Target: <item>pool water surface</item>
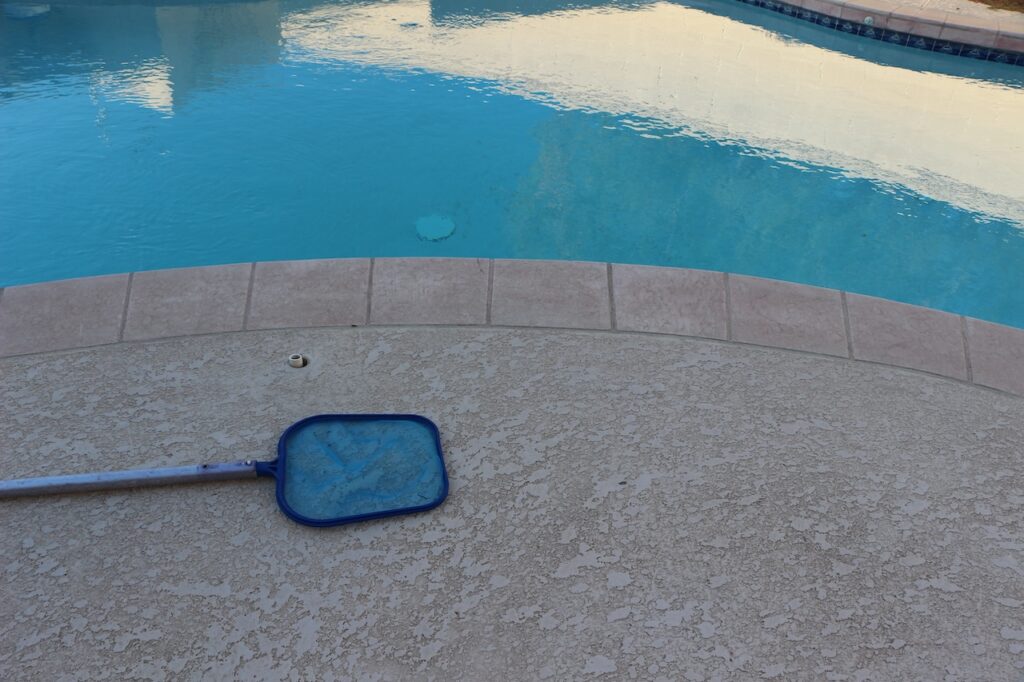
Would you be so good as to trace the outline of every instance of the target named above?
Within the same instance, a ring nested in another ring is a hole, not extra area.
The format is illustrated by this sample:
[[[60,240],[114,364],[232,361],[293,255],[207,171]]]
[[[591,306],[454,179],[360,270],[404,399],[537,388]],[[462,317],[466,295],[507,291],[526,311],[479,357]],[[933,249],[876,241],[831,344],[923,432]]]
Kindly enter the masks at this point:
[[[1019,68],[899,48],[825,31],[730,1],[681,3],[359,2],[266,0],[246,3],[114,2],[36,5],[0,3],[0,286],[125,271],[263,260],[379,256],[446,256],[574,259],[704,268],[775,278],[874,295],[1024,327],[1024,91]]]

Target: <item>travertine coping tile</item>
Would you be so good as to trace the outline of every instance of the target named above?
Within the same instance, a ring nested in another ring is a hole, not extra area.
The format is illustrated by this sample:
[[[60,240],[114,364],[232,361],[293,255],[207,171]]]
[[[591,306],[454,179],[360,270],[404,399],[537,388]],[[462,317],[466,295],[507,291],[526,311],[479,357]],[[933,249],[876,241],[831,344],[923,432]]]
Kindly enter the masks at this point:
[[[247,329],[356,325],[366,324],[370,263],[369,259],[339,259],[267,262],[256,263]]]
[[[888,30],[911,34],[917,36],[935,39],[939,38],[947,17],[946,12],[931,10],[901,8],[893,11],[886,21],[886,26]]]
[[[835,2],[830,2],[827,0],[799,0],[799,6],[810,11],[816,12],[820,14],[832,17],[839,17],[841,12],[841,5]]]
[[[733,340],[783,348],[843,356],[848,354],[840,291],[747,276],[731,275],[729,279]]]
[[[137,340],[193,334],[242,330],[251,264],[232,265],[162,270],[136,273],[133,278],[124,333],[124,340]]]
[[[974,382],[978,384],[1024,396],[1024,330],[968,318],[966,322],[969,354]]]
[[[922,370],[963,380],[967,379],[967,372],[961,321],[959,316],[935,310],[867,296],[847,294],[847,308],[849,316],[851,342],[854,358]]]
[[[999,34],[995,39],[995,48],[1001,50],[1010,50],[1014,52],[1024,52],[1024,13],[1020,18],[1013,22],[1005,18],[999,19]]]
[[[371,324],[486,324],[488,286],[490,262],[484,259],[434,258],[381,258],[374,261],[371,307]]]
[[[991,22],[985,19],[965,16],[950,15],[940,34],[940,40],[959,42],[973,46],[994,47],[996,42],[997,32],[997,26],[990,26]]]
[[[971,380],[985,386],[1024,396],[1024,330],[961,317],[926,308],[847,293],[848,320],[843,319],[842,295],[839,291],[759,278],[705,271],[585,262],[494,260],[491,304],[493,324],[610,329],[611,309],[608,284],[612,279],[618,329],[725,338],[724,295],[735,341],[845,356],[848,340],[851,357]],[[490,261],[466,259],[379,259],[375,264],[372,293],[368,291],[370,262],[364,259],[277,262],[169,270],[87,278],[0,289],[0,356],[68,349],[115,342],[123,325],[125,341],[242,329],[248,292],[251,328],[359,324],[365,322],[368,292],[373,297],[374,322],[401,324],[486,324]]]
[[[841,3],[841,18],[862,23],[865,17],[870,17],[874,19],[873,25],[877,28],[884,28],[884,21],[894,9],[893,3],[883,0],[848,0]]]
[[[1001,30],[995,41],[995,48],[1001,50],[1005,50],[1017,52],[1024,52],[1024,27],[1017,33]]]
[[[914,36],[961,43],[972,46],[1014,51],[1021,51],[1022,44],[1008,36],[1024,31],[1024,20],[1009,16],[974,16],[932,7],[910,6],[886,0],[785,0],[789,4],[824,15],[862,24],[870,17],[870,24],[877,29],[908,33]],[[1002,35],[1007,35],[1008,39],[1002,40]]]
[[[495,260],[494,265],[491,323],[499,325],[539,326],[602,329],[610,329],[610,307],[606,264],[590,262]]]
[[[121,326],[129,275],[123,274],[58,281],[6,288],[0,297],[0,355],[10,355],[66,349],[117,342]]]
[[[858,0],[851,4],[844,3],[841,8],[841,19],[859,24],[863,24],[870,17],[872,26],[879,30],[884,29],[891,10],[883,6],[882,3],[871,3],[870,0]]]
[[[617,328],[621,330],[666,333],[725,339],[727,334],[727,317],[724,273],[719,272],[674,268],[628,265],[612,265],[613,286]]]

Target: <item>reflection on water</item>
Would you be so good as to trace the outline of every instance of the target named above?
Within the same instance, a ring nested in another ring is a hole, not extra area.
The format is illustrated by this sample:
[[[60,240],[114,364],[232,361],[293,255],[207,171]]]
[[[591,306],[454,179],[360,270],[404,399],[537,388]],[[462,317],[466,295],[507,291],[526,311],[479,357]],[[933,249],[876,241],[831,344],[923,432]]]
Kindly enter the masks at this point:
[[[539,0],[484,0],[480,1],[452,0],[430,0],[429,7],[431,24],[436,26],[445,25],[463,27],[493,20],[512,19],[517,17],[548,14],[555,12],[601,8],[632,9],[651,4],[657,0],[581,0],[577,1]]]
[[[50,6],[47,4],[11,3],[3,5],[2,10],[7,17],[18,19],[25,19],[44,14],[50,11]]]
[[[3,4],[4,12],[0,16],[0,90],[7,97],[20,95],[15,86],[70,75],[88,75],[108,97],[125,99],[169,114],[194,88],[221,84],[234,67],[278,62],[282,35],[280,31],[281,8],[275,0],[245,3],[205,3],[197,5],[174,5],[147,2],[44,5],[47,11],[27,16],[28,9],[39,5]],[[44,95],[47,91],[29,90]]]
[[[1024,294],[1003,291],[1024,262],[1024,96],[1017,68],[900,49],[794,24],[735,2],[481,0],[156,2],[110,0],[70,4],[0,3],[0,284],[141,268],[273,258],[374,255],[459,255],[586,258],[715,268],[840,287],[1024,324]],[[439,216],[452,225],[450,239],[417,239],[416,225]],[[40,242],[65,243],[68,258],[57,263]]]
[[[1006,149],[1024,150],[1024,101],[1019,90],[923,72],[889,68],[804,44],[786,43],[760,29],[676,4],[657,3],[628,10],[577,11],[491,23],[438,28],[430,26],[430,7],[423,2],[397,5],[326,6],[293,17],[282,26],[293,57],[364,62],[393,67],[416,68],[498,82],[522,97],[536,96],[564,107],[642,117],[689,133],[733,141],[786,158],[845,169],[857,175],[899,184],[939,199],[1024,222],[1024,154],[1006,155]],[[998,174],[978,159],[1010,165]]]

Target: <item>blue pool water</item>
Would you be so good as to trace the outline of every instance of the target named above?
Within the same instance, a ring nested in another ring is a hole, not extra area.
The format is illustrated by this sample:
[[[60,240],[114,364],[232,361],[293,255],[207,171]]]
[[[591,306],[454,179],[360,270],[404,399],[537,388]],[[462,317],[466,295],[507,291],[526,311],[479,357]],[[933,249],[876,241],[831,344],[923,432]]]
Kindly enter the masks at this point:
[[[826,32],[726,0],[704,4],[449,2],[90,3],[0,6],[0,286],[124,271],[261,260],[373,256],[453,256],[579,259],[705,268],[776,278],[876,295],[1024,327],[1024,196],[1010,181],[1024,169],[1022,72],[1019,68],[925,53]],[[984,127],[966,142],[954,135],[986,111],[1002,111],[987,140]],[[894,93],[913,90],[888,116],[885,102],[868,101],[892,82]],[[847,81],[866,94],[838,102],[834,85]],[[695,66],[710,56],[719,76],[703,79]],[[661,57],[655,32],[677,30],[680,46],[667,33]],[[905,112],[924,112],[920,121],[904,123]],[[774,73],[778,86],[754,92]],[[684,34],[712,37],[697,46]],[[824,77],[799,77],[805,66]]]

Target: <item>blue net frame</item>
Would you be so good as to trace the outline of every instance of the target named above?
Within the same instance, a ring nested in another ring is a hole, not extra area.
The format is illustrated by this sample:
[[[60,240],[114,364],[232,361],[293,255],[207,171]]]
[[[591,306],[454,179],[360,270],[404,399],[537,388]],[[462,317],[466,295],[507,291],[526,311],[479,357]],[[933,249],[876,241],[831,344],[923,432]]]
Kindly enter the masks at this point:
[[[257,475],[275,477],[277,501],[282,513],[302,525],[325,527],[429,510],[441,504],[447,497],[449,486],[438,426],[423,416],[407,414],[322,414],[305,418],[292,425],[280,436],[276,461],[256,463]]]

